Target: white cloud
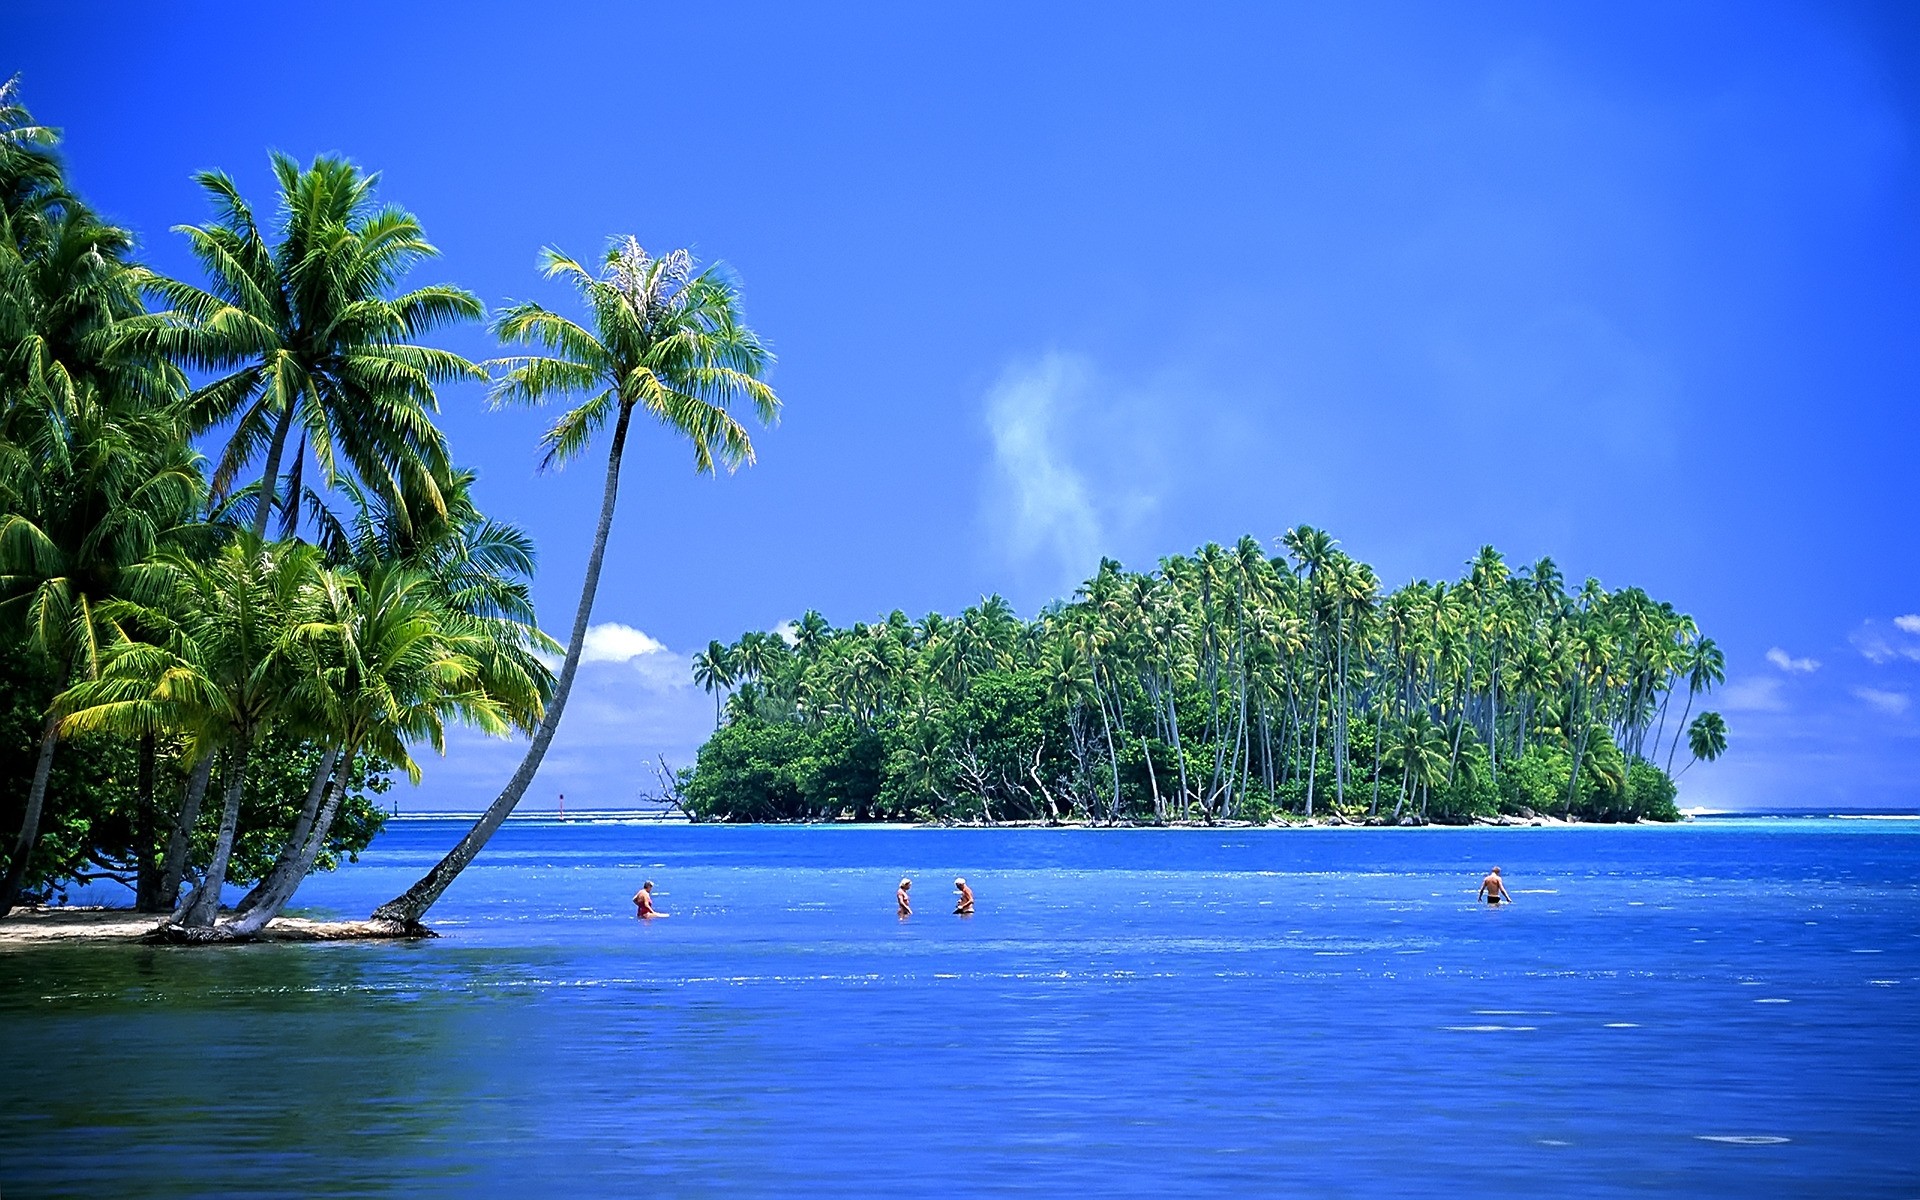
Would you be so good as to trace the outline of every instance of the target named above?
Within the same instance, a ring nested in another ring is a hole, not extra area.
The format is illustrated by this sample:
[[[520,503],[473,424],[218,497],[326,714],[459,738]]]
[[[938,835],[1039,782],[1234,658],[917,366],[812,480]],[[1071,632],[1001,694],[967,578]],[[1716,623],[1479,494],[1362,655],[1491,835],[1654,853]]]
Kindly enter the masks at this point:
[[[795,621],[789,620],[780,623],[771,631],[778,636],[790,647],[798,645],[798,627]]]
[[[1877,621],[1864,621],[1851,637],[1852,643],[1862,655],[1875,664],[1882,665],[1902,658],[1920,662],[1920,642],[1910,635],[1920,623],[1920,616],[1902,616],[1894,620],[1895,631],[1890,634]]]
[[[1781,682],[1778,678],[1762,676],[1730,682],[1717,693],[1718,706],[1728,711],[1743,712],[1778,712],[1787,710],[1787,705],[1781,693]]]
[[[1779,647],[1768,649],[1766,656],[1767,661],[1783,671],[1790,673],[1810,673],[1817,670],[1821,665],[1819,661],[1809,657],[1795,658]]]
[[[1024,559],[1049,551],[1066,570],[1089,574],[1103,550],[1103,531],[1083,472],[1071,462],[1064,440],[1064,415],[1088,382],[1091,372],[1084,358],[1055,353],[1031,364],[1018,365],[1006,372],[986,397],[986,410],[999,486],[994,497],[1005,523],[1004,535],[1015,556]]]
[[[1884,713],[1895,716],[1903,714],[1908,710],[1911,704],[1911,698],[1904,693],[1867,687],[1857,687],[1852,690],[1855,696]]]
[[[630,807],[655,788],[654,767],[660,755],[675,767],[687,766],[713,726],[712,701],[692,685],[689,656],[672,651],[637,628],[616,622],[590,626],[575,682],[554,741],[522,806],[522,812],[551,812],[557,805],[557,794],[565,793],[569,809]],[[426,778],[419,789],[398,788],[393,792],[403,811],[447,810],[472,811],[485,806],[519,764],[526,750],[526,738],[495,739],[464,729],[450,731],[447,757],[420,756]]]
[[[583,646],[582,663],[612,662],[625,663],[639,656],[664,653],[665,645],[638,629],[616,621],[589,626]]]

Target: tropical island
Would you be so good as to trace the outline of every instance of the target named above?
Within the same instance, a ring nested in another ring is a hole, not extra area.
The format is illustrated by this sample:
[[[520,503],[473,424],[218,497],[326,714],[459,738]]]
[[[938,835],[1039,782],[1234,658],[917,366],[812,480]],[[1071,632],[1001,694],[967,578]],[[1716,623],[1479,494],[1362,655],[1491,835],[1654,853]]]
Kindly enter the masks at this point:
[[[683,442],[698,474],[750,464],[754,446],[735,408],[773,422],[780,402],[764,380],[773,358],[743,319],[738,286],[725,268],[616,237],[596,269],[549,248],[543,270],[577,293],[579,317],[523,302],[492,310],[458,286],[403,282],[436,252],[412,214],[377,197],[378,179],[342,157],[271,158],[279,195],[267,220],[224,172],[198,175],[212,218],[179,227],[202,278],[172,279],[138,260],[135,241],[71,190],[51,131],[21,105],[16,81],[0,89],[0,812],[7,843],[0,913],[98,882],[122,883],[165,941],[266,938],[306,877],[357,856],[383,827],[381,797],[454,722],[527,742],[525,759],[483,813],[424,877],[339,936],[408,936],[522,800],[552,742],[583,654],[634,417]],[[1075,596],[1024,622],[997,596],[961,613],[832,628],[818,613],[697,655],[694,676],[715,698],[716,732],[668,790],[694,820],[1149,824],[1324,820],[1406,824],[1541,814],[1595,821],[1674,820],[1673,763],[1719,756],[1726,726],[1694,702],[1724,677],[1720,653],[1689,618],[1635,589],[1568,588],[1549,559],[1514,571],[1488,547],[1457,584],[1414,582],[1392,592],[1321,530],[1289,531],[1273,556],[1251,536],[1133,573],[1108,560]],[[580,599],[564,644],[538,628],[530,594],[535,551],[524,531],[486,516],[437,422],[438,388],[464,380],[487,385],[492,404],[570,403],[542,439],[545,467],[605,446],[606,477]],[[476,363],[423,340],[438,329],[483,321],[510,354]]]
[[[1696,699],[1724,678],[1723,655],[1692,619],[1634,587],[1609,592],[1593,579],[1571,593],[1550,558],[1514,571],[1491,546],[1481,548],[1457,583],[1416,581],[1385,594],[1373,569],[1343,553],[1326,532],[1303,525],[1286,533],[1273,557],[1250,535],[1228,548],[1212,543],[1139,574],[1107,559],[1073,597],[1024,622],[996,595],[952,618],[936,613],[835,629],[816,611],[775,632],[750,632],[730,646],[715,642],[695,658],[696,680],[716,698],[716,731],[677,782],[678,799],[695,820],[1159,823],[1328,819],[1336,823],[1412,824],[1541,815],[1595,822],[1678,819],[1671,767],[1684,746],[1688,765],[1724,752],[1727,727],[1717,712],[1693,713]]]

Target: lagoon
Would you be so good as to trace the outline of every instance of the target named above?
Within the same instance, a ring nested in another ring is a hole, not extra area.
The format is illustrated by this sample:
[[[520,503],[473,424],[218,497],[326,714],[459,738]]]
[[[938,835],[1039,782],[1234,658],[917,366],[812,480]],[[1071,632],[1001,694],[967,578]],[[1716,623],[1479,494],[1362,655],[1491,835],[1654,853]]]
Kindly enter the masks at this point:
[[[1914,1072],[1920,1046],[1920,821],[1715,819],[1678,827],[1368,830],[989,830],[510,822],[432,915],[437,941],[174,948],[66,945],[0,951],[0,1037],[8,1066],[0,1115],[0,1192],[17,1196],[597,1194],[714,1195],[995,1193],[1416,1195],[1479,1186],[1549,1195],[1907,1195],[1920,1188]],[[397,821],[360,863],[308,882],[299,905],[357,918],[408,883],[457,836],[457,822]],[[1492,911],[1471,901],[1480,874],[1502,864],[1519,903]],[[668,921],[636,923],[627,896],[652,877]],[[973,919],[948,914],[951,879],[964,873],[980,898]],[[892,891],[902,873],[915,878],[918,915],[896,919]]]

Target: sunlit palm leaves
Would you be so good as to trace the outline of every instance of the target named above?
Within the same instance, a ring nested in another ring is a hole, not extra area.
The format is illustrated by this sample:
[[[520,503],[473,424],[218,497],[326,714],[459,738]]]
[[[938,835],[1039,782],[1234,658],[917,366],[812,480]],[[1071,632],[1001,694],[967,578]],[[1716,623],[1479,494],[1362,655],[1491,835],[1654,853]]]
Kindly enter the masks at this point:
[[[149,274],[144,281],[172,310],[135,322],[125,335],[126,345],[216,376],[191,396],[190,419],[195,431],[231,427],[211,480],[216,493],[229,493],[252,462],[266,456],[252,524],[262,534],[277,507],[288,530],[297,520],[303,465],[310,450],[329,483],[349,474],[391,503],[414,498],[435,514],[443,507],[438,488],[450,469],[443,437],[433,422],[437,385],[483,374],[456,354],[418,344],[418,339],[437,328],[482,316],[480,301],[461,289],[437,285],[394,294],[412,267],[436,253],[411,214],[373,199],[377,179],[342,159],[322,155],[304,170],[290,157],[275,153],[271,162],[280,191],[280,221],[264,231],[233,179],[218,171],[196,176],[216,213],[208,225],[179,227],[208,280],[204,287]],[[294,443],[289,478],[280,478],[290,440]]]

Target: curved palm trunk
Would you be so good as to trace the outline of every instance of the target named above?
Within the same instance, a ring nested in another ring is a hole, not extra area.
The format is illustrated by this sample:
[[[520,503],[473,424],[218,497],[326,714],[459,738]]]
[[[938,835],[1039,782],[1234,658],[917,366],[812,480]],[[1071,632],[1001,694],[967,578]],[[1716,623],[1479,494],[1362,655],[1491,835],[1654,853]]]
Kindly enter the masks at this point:
[[[249,756],[249,739],[243,735],[233,750],[221,821],[212,859],[198,889],[172,923],[185,928],[211,928],[216,916],[235,837]]]
[[[4,881],[0,883],[0,917],[4,917],[17,903],[20,890],[24,883],[35,844],[57,742],[57,718],[50,714],[46,720],[21,826]]]
[[[215,754],[207,753],[194,767],[188,778],[181,809],[170,836],[165,856],[160,887],[155,902],[155,911],[172,911],[178,901],[179,891],[184,877],[192,828],[196,824],[214,764]]]
[[[1686,730],[1686,723],[1691,711],[1691,705],[1696,694],[1695,690],[1690,686],[1687,701],[1679,725],[1676,730],[1669,748],[1669,753],[1665,769],[1670,778],[1672,777],[1672,766],[1678,745]]]
[[[323,755],[300,814],[272,868],[234,909],[238,916],[246,915],[267,896],[284,887],[286,877],[298,864],[323,802],[329,799],[329,793],[339,790],[330,787],[340,755],[339,748],[330,748]],[[303,866],[293,878],[296,882],[304,877],[306,870]],[[291,898],[292,889],[286,889],[286,897]]]
[[[346,780],[341,779],[338,786],[329,787],[317,782],[314,795],[326,792],[325,802],[298,837],[289,840],[288,853],[236,911],[236,917],[223,928],[236,937],[250,937],[279,916],[311,870],[319,852],[325,845],[344,793]],[[327,763],[322,779],[332,781],[331,763]],[[347,753],[345,761],[350,763],[353,757]]]
[[[497,798],[444,858],[405,892],[377,908],[371,919],[416,925],[452,882],[475,858],[530,786],[556,731],[581,658],[616,503],[620,467],[631,411],[623,404],[614,429],[599,519],[567,652],[552,695],[522,763]]]

